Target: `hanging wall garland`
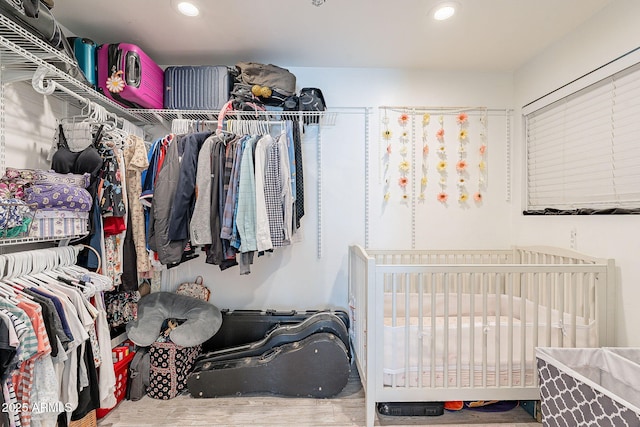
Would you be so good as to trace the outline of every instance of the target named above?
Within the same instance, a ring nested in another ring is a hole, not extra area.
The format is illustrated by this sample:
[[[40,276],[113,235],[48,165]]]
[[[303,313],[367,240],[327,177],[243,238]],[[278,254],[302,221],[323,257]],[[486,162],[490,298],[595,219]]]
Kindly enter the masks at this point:
[[[462,204],[466,203],[469,197],[466,186],[468,174],[467,167],[468,166],[466,158],[466,145],[468,141],[468,134],[467,129],[468,119],[468,115],[464,112],[457,115],[456,121],[459,127],[458,134],[458,162],[456,163],[458,194],[458,202]]]
[[[447,206],[451,197],[457,200],[459,206],[468,206],[469,202],[474,202],[479,207],[483,200],[488,175],[487,166],[487,112],[486,108],[450,109],[443,107],[430,110],[407,107],[380,107],[380,135],[381,175],[383,179],[383,201],[388,202],[407,202],[413,199],[423,204],[435,199],[443,206]],[[422,127],[421,133],[415,127],[421,123]],[[450,190],[450,185],[455,185],[456,193]],[[429,185],[431,177],[437,185]],[[438,120],[431,120],[435,113]],[[458,155],[453,157],[454,151]]]
[[[428,162],[429,147],[428,142],[428,126],[430,122],[430,114],[424,113],[422,119],[422,162],[421,171],[420,190],[419,199],[422,203],[426,198],[425,194],[428,181],[428,169],[429,171]]]

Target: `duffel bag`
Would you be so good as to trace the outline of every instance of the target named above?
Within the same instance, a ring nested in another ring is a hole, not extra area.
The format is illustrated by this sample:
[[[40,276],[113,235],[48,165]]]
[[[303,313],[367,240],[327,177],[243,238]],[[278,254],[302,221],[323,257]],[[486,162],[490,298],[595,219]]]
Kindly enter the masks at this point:
[[[257,85],[265,87],[291,97],[296,91],[296,77],[288,70],[272,64],[264,64],[252,62],[240,62],[236,64],[239,74],[239,78],[241,82],[251,86]]]
[[[29,0],[14,1],[10,0],[0,0],[0,9],[5,16],[22,26],[58,50],[64,50],[68,53],[72,51],[58,23],[47,6],[41,5],[40,0],[36,2]],[[71,53],[70,57],[74,57]]]

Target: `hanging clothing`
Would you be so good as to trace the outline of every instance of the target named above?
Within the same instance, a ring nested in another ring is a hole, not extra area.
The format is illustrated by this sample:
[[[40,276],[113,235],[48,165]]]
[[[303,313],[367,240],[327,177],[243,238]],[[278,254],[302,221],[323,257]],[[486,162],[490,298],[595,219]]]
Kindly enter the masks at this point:
[[[175,194],[173,198],[170,213],[168,232],[168,238],[171,240],[188,240],[189,236],[189,222],[193,213],[195,202],[195,196],[197,165],[199,153],[205,140],[211,136],[211,131],[188,134],[182,140],[182,144],[178,147],[179,153],[179,172]]]
[[[143,139],[131,134],[126,141],[123,153],[126,169],[126,181],[129,215],[128,227],[131,231],[135,249],[136,263],[136,270],[140,273],[150,272],[151,268],[148,255],[146,248],[146,240],[144,210],[139,198],[142,194],[142,172],[148,168],[149,164]]]
[[[273,249],[269,225],[269,221],[266,204],[265,193],[266,168],[267,152],[275,142],[270,135],[265,135],[256,143],[255,156],[255,182],[256,204],[256,238],[257,250],[261,252]]]
[[[179,263],[186,244],[186,240],[170,240],[168,231],[171,215],[171,206],[177,189],[180,167],[179,147],[183,145],[184,136],[176,136],[172,143],[168,145],[162,166],[154,183],[154,195],[149,217],[148,244],[150,249],[156,252],[161,263],[166,265]]]

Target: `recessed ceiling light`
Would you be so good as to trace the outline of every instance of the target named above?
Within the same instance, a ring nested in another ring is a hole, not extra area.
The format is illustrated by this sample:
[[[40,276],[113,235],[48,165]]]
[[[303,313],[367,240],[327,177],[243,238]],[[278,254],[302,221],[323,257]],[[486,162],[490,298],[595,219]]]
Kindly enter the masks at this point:
[[[176,4],[176,6],[179,12],[184,15],[190,17],[195,17],[199,15],[200,11],[196,5],[190,2],[185,1],[181,1]]]
[[[434,19],[440,21],[445,20],[451,18],[455,14],[456,10],[456,3],[446,2],[448,3],[443,3],[436,6],[432,11],[432,15]]]

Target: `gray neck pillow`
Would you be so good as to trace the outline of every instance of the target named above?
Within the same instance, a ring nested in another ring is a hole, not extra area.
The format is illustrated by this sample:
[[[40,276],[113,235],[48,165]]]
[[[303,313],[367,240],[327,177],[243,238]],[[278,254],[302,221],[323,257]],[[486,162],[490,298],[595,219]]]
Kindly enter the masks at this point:
[[[155,292],[142,297],[138,303],[137,319],[128,323],[126,329],[128,337],[136,345],[146,347],[154,343],[160,334],[163,322],[167,319],[184,319],[187,320],[171,331],[169,337],[177,346],[190,347],[195,346],[203,343],[215,335],[222,323],[222,316],[220,310],[215,306],[207,302],[188,296],[167,292]]]

